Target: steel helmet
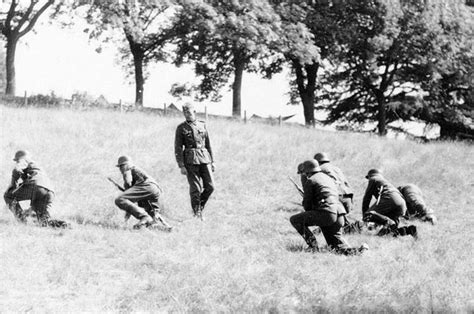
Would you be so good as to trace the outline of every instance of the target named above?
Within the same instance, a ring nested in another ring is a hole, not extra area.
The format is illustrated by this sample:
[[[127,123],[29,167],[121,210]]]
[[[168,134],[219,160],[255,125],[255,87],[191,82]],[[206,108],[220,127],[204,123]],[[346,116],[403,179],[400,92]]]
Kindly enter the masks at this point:
[[[328,154],[324,152],[320,152],[322,153],[317,153],[314,157],[318,162],[320,164],[324,162],[330,162],[330,160]]]
[[[380,175],[383,173],[378,169],[370,169],[367,174],[366,177],[366,179],[368,179],[373,176],[376,175]]]
[[[309,173],[316,172],[320,171],[319,164],[317,160],[313,159],[311,160],[307,160],[303,162],[303,168],[305,173]]]
[[[24,150],[18,150],[15,154],[14,158],[12,159],[16,162],[22,158],[29,157],[30,155],[30,153],[28,151]]]
[[[301,174],[304,173],[304,167],[303,163],[299,163],[301,164],[298,164],[297,169],[297,174]]]
[[[131,158],[129,156],[123,155],[125,156],[120,156],[118,159],[117,165],[115,166],[119,167],[124,164],[130,163],[131,162]]]

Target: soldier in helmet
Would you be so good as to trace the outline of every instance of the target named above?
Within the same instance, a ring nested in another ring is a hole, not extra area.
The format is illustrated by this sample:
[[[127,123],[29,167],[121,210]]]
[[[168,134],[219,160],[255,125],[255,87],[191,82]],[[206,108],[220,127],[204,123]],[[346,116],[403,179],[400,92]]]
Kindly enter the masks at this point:
[[[148,227],[154,224],[155,215],[159,215],[159,198],[162,193],[162,189],[154,179],[141,169],[134,165],[130,157],[128,156],[119,156],[117,165],[123,177],[124,185],[124,191],[115,199],[115,203],[118,207],[126,212],[126,216],[131,215],[140,221],[134,226],[135,229],[139,229],[143,227]]]
[[[50,180],[45,172],[33,159],[30,153],[24,150],[20,150],[15,153],[14,160],[16,165],[12,172],[11,182],[4,195],[4,200],[19,222],[26,223],[26,214],[19,204],[19,201],[30,200],[30,207],[35,213],[40,226],[58,227],[63,228],[69,227],[69,224],[60,220],[50,219],[50,212],[55,194]]]
[[[379,231],[379,235],[391,234],[397,236],[411,235],[416,238],[417,236],[417,231],[416,226],[412,225],[411,226],[398,228],[399,221],[400,217],[404,215],[406,211],[406,204],[399,190],[392,185],[389,181],[385,179],[379,169],[371,169],[366,176],[369,182],[364,195],[362,207],[363,220],[367,222],[373,222],[384,227]],[[373,197],[376,199],[375,204],[368,208]]]
[[[433,210],[427,206],[423,198],[422,192],[420,188],[414,184],[408,184],[403,186],[399,186],[398,189],[403,196],[406,202],[407,208],[407,213],[406,217],[410,219],[411,218],[417,218],[423,221],[427,221],[432,223],[433,225],[436,224],[437,220]]]
[[[196,113],[193,105],[188,103],[183,106],[183,113],[186,121],[177,126],[175,138],[175,157],[182,174],[187,176],[190,189],[191,206],[195,217],[203,220],[203,210],[210,196],[214,190],[213,173],[215,169],[214,164],[214,160],[208,133],[205,122],[196,119]]]
[[[324,173],[331,177],[335,181],[338,188],[341,201],[347,213],[351,212],[353,208],[353,198],[354,192],[347,180],[341,169],[330,163],[329,155],[323,152],[321,153],[317,153],[314,157],[315,160],[317,160],[323,173]]]
[[[365,244],[357,249],[349,247],[348,243],[343,239],[341,229],[344,223],[343,216],[346,212],[339,200],[338,189],[333,179],[322,172],[317,160],[308,160],[303,163],[304,170],[307,180],[304,186],[303,207],[305,212],[291,216],[290,221],[293,226],[304,239],[308,245],[308,249],[314,251],[318,251],[318,244],[315,235],[309,230],[308,226],[319,226],[324,236],[329,247],[337,253],[349,255],[358,254],[369,247]]]

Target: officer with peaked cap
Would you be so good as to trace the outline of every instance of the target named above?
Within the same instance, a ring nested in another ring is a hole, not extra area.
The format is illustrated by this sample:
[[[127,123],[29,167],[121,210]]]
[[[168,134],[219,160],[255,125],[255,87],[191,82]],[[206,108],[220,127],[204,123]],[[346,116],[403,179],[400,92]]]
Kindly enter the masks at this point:
[[[404,215],[406,211],[406,203],[400,191],[387,180],[383,176],[379,169],[371,169],[366,176],[369,182],[364,195],[362,207],[363,220],[367,222],[373,222],[383,226],[378,235],[383,235],[392,234],[393,236],[404,235],[411,235],[416,238],[417,234],[416,226],[412,225],[411,226],[398,228],[399,221],[400,217]],[[375,198],[375,203],[369,208],[372,198]]]
[[[20,150],[15,153],[13,160],[17,163],[12,172],[11,182],[4,195],[4,200],[19,222],[26,223],[26,215],[19,203],[20,201],[31,200],[30,207],[35,213],[40,226],[47,227],[57,227],[64,228],[69,227],[69,224],[60,220],[50,219],[50,212],[55,195],[51,182],[46,173],[33,159],[30,153],[24,150]]]
[[[182,174],[187,176],[188,181],[190,188],[189,190],[192,208],[194,216],[203,220],[203,210],[214,189],[213,173],[215,169],[214,166],[214,159],[208,133],[205,122],[196,119],[196,113],[194,107],[190,102],[183,106],[183,114],[186,120],[177,127],[175,137],[175,157]]]
[[[357,249],[351,248],[347,242],[343,239],[341,229],[344,223],[343,215],[345,214],[345,210],[339,200],[338,190],[334,180],[322,172],[316,160],[308,160],[303,163],[304,172],[307,178],[307,181],[304,186],[303,207],[305,212],[290,217],[290,221],[293,226],[308,244],[308,249],[312,251],[318,251],[318,244],[315,235],[309,230],[308,226],[319,226],[324,236],[329,247],[337,253],[349,255],[358,254],[369,247],[365,244]]]
[[[163,193],[161,188],[155,180],[139,167],[135,166],[129,156],[119,156],[117,166],[122,174],[124,183],[124,190],[115,200],[115,204],[127,214],[132,216],[140,221],[133,227],[136,229],[151,226],[154,222],[155,213],[159,213],[159,197]]]

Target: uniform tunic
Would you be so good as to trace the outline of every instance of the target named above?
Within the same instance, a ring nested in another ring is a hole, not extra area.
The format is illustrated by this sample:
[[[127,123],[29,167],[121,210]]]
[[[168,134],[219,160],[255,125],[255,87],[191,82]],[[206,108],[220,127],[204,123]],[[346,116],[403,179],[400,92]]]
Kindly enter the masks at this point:
[[[374,175],[369,178],[368,185],[363,199],[362,210],[363,215],[369,210],[369,205],[373,196],[378,201],[370,209],[381,215],[389,218],[398,224],[399,220],[399,217],[404,215],[406,211],[406,203],[398,189],[389,182],[381,175]]]
[[[211,165],[214,161],[212,150],[207,129],[204,121],[195,120],[194,122],[186,121],[177,126],[175,137],[175,156],[179,167],[185,167],[187,171],[187,177],[190,188],[189,190],[192,207],[194,211],[201,210],[207,202],[214,189],[214,185]]]
[[[342,204],[343,204],[346,211],[348,213],[352,211],[353,203],[353,198],[354,192],[345,176],[342,171],[337,167],[328,162],[320,164],[320,167],[323,173],[324,173],[331,177],[336,182],[338,189]]]

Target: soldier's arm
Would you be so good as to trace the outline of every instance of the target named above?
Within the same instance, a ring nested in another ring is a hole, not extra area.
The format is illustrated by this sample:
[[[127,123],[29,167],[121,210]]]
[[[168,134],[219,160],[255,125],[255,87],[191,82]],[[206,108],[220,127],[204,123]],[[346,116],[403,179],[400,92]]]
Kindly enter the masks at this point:
[[[376,187],[375,181],[373,180],[369,180],[368,185],[363,198],[362,207],[362,212],[363,214],[368,210],[372,197],[374,194]]]
[[[184,167],[183,147],[184,143],[183,136],[181,129],[181,126],[178,126],[176,130],[175,139],[175,157],[179,167],[181,168]]]
[[[312,187],[311,182],[307,180],[303,188],[304,190],[303,198],[303,202],[302,204],[305,211],[309,211],[312,210]]]
[[[11,182],[9,188],[13,188],[16,189],[20,184],[21,177],[23,172],[22,171],[15,168],[12,172]]]
[[[132,185],[132,175],[130,170],[129,170],[122,172],[122,173],[124,184],[124,188],[125,190],[129,189]]]
[[[211,158],[211,162],[213,163],[214,162],[214,158],[213,154],[209,137],[209,133],[207,129],[207,127],[206,126],[206,131],[205,146],[209,153]]]

